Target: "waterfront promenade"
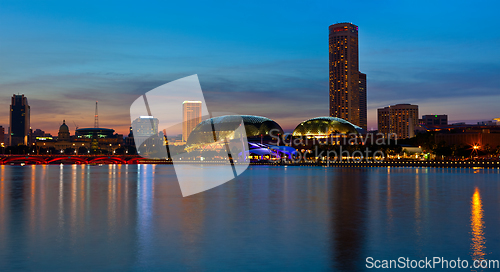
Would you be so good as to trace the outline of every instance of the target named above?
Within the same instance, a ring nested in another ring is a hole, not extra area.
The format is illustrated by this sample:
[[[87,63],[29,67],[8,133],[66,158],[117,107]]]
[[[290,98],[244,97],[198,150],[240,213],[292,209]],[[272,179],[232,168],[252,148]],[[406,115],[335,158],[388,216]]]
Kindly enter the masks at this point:
[[[500,168],[500,161],[496,160],[454,161],[428,161],[406,160],[396,160],[386,161],[382,160],[364,161],[346,160],[325,162],[327,161],[304,162],[284,161],[279,160],[275,161],[269,161],[251,162],[250,165],[270,165],[293,166],[311,166],[334,167],[428,167],[451,168],[472,168],[476,167],[491,168]],[[23,164],[113,164],[172,164],[171,160],[158,160],[148,159],[135,155],[117,155],[113,156],[103,155],[5,155],[0,157],[0,165]],[[203,164],[227,164],[227,161],[203,161]],[[175,163],[192,164],[200,164],[200,161],[184,161]]]

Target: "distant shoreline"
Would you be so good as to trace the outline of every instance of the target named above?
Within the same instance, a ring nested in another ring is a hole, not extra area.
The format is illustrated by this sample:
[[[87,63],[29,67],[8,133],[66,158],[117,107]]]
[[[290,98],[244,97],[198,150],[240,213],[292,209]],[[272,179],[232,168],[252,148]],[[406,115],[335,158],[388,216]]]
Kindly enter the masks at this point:
[[[251,165],[266,165],[289,166],[310,166],[333,167],[421,167],[444,168],[477,168],[475,167],[484,168],[496,168],[500,169],[500,161],[387,161],[365,162],[354,162],[342,161],[344,162],[322,163],[297,163],[285,164],[263,163],[251,163]]]
[[[449,160],[437,161],[412,161],[408,160],[388,161],[363,161],[341,160],[343,161],[323,162],[304,162],[282,161],[272,161],[250,162],[250,165],[287,166],[306,166],[310,167],[314,166],[323,167],[422,167],[445,168],[496,168],[500,169],[500,161],[496,160],[472,161],[453,161]],[[156,160],[141,158],[137,156],[126,156],[134,159],[127,161],[123,160],[118,160],[117,157],[109,156],[87,156],[93,160],[85,161],[81,158],[69,156],[57,156],[59,160],[50,162],[36,159],[39,156],[24,156],[19,156],[8,156],[0,157],[0,166],[11,165],[61,165],[98,165],[98,166],[115,164],[116,165],[160,164],[172,164],[172,161],[164,160]],[[194,165],[198,164],[209,165],[221,165],[230,164],[226,161],[179,161],[175,164],[190,164]],[[7,158],[13,159],[13,157],[17,157],[15,161],[11,160],[6,161]]]

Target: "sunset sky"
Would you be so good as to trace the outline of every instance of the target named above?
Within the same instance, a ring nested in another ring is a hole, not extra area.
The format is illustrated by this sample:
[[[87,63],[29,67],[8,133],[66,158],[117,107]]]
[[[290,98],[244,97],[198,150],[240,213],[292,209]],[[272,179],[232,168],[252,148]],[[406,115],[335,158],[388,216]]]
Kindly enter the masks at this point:
[[[131,103],[140,95],[158,86],[197,73],[210,111],[220,111],[265,116],[275,120],[286,130],[290,130],[303,120],[328,114],[328,25],[340,22],[351,22],[359,26],[360,70],[368,76],[368,129],[376,129],[376,109],[392,104],[410,103],[419,105],[420,114],[448,114],[450,122],[464,121],[470,123],[499,117],[500,87],[500,23],[497,2],[476,1],[465,3],[458,1],[441,2],[427,1],[323,1],[319,2],[293,1],[221,1],[217,3],[192,1],[4,1],[0,1],[0,125],[8,126],[10,97],[15,93],[25,94],[30,102],[32,129],[40,128],[55,135],[64,118],[74,134],[74,122],[80,127],[93,127],[95,100],[99,101],[100,125],[127,134],[130,125],[129,110]]]

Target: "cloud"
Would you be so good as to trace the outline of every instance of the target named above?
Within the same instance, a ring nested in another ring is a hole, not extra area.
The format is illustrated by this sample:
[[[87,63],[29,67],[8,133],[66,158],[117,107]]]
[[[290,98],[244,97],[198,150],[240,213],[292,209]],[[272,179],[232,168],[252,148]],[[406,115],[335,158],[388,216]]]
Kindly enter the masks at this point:
[[[245,63],[229,65],[208,65],[200,68],[192,67],[180,69],[176,72],[155,70],[152,66],[149,70],[135,73],[131,72],[102,72],[89,70],[81,72],[49,72],[45,74],[28,74],[21,77],[5,78],[0,82],[0,91],[6,98],[17,92],[24,93],[28,96],[33,113],[32,120],[33,127],[56,132],[63,118],[70,122],[76,122],[80,127],[93,126],[94,101],[99,101],[99,113],[101,126],[111,127],[122,133],[127,134],[129,125],[129,105],[140,95],[168,82],[196,73],[198,74],[209,110],[216,112],[230,112],[265,116],[275,120],[286,130],[290,130],[303,120],[315,117],[328,115],[328,64],[326,59],[303,59],[273,60],[252,63]],[[399,103],[414,103],[427,110],[426,105],[436,105],[436,111],[443,107],[443,102],[450,101],[460,105],[460,109],[446,108],[451,115],[450,119],[466,119],[465,112],[477,114],[472,108],[478,105],[467,105],[466,101],[473,97],[480,103],[498,94],[500,65],[477,63],[465,65],[461,63],[447,63],[430,67],[424,63],[406,64],[382,63],[378,66],[369,66],[365,71],[368,76],[369,127],[376,127],[376,108]],[[11,99],[1,99],[0,106],[7,109]],[[493,113],[497,110],[488,105],[481,110]],[[484,115],[478,114],[477,119],[482,119]],[[437,106],[434,101],[441,101]]]

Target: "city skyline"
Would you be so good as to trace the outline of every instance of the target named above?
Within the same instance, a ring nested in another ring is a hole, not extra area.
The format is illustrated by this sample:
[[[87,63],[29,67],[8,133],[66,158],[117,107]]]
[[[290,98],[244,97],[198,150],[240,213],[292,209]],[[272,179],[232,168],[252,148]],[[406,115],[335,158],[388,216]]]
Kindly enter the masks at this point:
[[[163,84],[191,74],[198,74],[209,111],[229,111],[239,114],[250,114],[268,117],[279,122],[287,132],[292,130],[301,120],[328,115],[328,103],[324,98],[328,93],[328,48],[327,27],[337,22],[352,22],[360,27],[359,69],[368,75],[368,130],[376,128],[377,118],[376,109],[394,104],[409,103],[419,105],[420,114],[448,114],[450,123],[465,121],[471,123],[498,118],[495,102],[500,100],[497,75],[500,70],[496,45],[500,36],[488,30],[499,25],[489,14],[494,9],[478,12],[480,8],[458,3],[451,6],[439,2],[434,9],[397,2],[375,3],[364,2],[357,10],[321,1],[305,7],[294,3],[286,7],[274,3],[269,5],[283,10],[279,16],[252,6],[226,6],[218,4],[188,13],[189,8],[181,4],[136,7],[106,3],[96,8],[84,5],[79,10],[56,1],[44,5],[34,2],[28,4],[4,3],[0,12],[0,32],[4,41],[0,50],[3,65],[0,69],[0,107],[7,109],[13,93],[25,94],[30,100],[32,130],[39,128],[55,135],[62,119],[66,120],[72,132],[74,122],[81,127],[92,127],[95,101],[100,101],[100,126],[114,128],[119,133],[127,135],[129,125],[128,106],[139,95]],[[0,116],[0,126],[8,128],[8,113],[6,109]],[[132,16],[136,9],[152,11],[148,16]],[[470,21],[480,21],[489,28],[477,29]],[[164,10],[177,11],[176,16],[159,16]],[[435,16],[445,7],[452,15]],[[463,33],[475,32],[473,41]],[[223,109],[226,104],[238,105],[233,109]]]

